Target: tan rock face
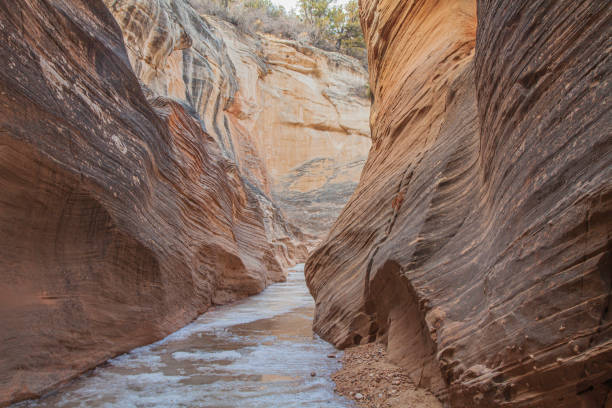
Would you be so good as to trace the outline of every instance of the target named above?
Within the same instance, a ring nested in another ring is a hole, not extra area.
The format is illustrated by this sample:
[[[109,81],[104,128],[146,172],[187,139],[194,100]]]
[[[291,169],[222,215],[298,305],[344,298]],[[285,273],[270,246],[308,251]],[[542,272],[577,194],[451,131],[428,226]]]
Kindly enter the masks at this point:
[[[612,193],[612,146],[610,136],[610,55],[608,47],[612,9],[605,1],[559,1],[552,7],[528,1],[428,1],[366,0],[361,3],[361,14],[369,49],[370,75],[374,97],[371,119],[373,145],[358,187],[325,241],[309,258],[306,269],[307,281],[317,303],[315,330],[341,348],[377,339],[386,341],[390,358],[408,368],[414,382],[430,389],[452,407],[600,407],[609,399],[612,366],[611,277]]]
[[[270,213],[279,212],[271,207],[278,206],[284,215],[276,215],[282,225],[266,222],[269,239],[280,244],[303,240],[289,224],[294,224],[309,235],[318,237],[326,233],[355,188],[370,146],[368,119],[370,104],[367,94],[367,74],[356,60],[334,53],[330,53],[297,43],[266,36],[249,36],[237,31],[233,25],[209,16],[200,16],[184,1],[105,0],[122,28],[131,63],[142,82],[156,94],[176,98],[191,106],[200,116],[206,128],[217,140],[225,156],[237,163],[242,175],[271,202]],[[292,251],[290,246],[280,252]]]
[[[234,163],[223,155],[216,140],[201,128],[202,122],[186,107],[166,97],[147,100],[130,66],[118,25],[102,2],[86,0],[33,1],[0,3],[0,160],[0,397],[0,405],[38,395],[117,354],[161,338],[192,320],[214,303],[222,303],[259,292],[270,282],[285,279],[278,261],[276,243],[269,243],[264,220],[267,214],[255,190],[249,186]]]

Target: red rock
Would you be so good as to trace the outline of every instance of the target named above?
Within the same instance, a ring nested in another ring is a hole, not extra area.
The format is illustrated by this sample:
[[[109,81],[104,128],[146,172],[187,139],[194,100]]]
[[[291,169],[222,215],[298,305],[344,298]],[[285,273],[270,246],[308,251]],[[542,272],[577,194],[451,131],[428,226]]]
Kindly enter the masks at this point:
[[[232,25],[210,16],[202,17],[184,0],[139,1],[105,0],[116,22],[100,0],[37,0],[28,5],[12,2],[0,5],[0,181],[0,225],[2,232],[0,255],[0,404],[40,394],[117,354],[158,339],[186,323],[213,304],[222,304],[260,291],[270,282],[284,279],[283,268],[305,259],[309,248],[328,227],[353,190],[370,144],[366,115],[370,103],[364,92],[366,72],[355,59],[274,37],[238,33]]]
[[[612,34],[610,3],[593,0],[546,2],[489,0],[473,1],[440,2],[430,1],[362,0],[361,15],[369,50],[370,74],[374,99],[371,116],[373,146],[357,189],[322,245],[310,256],[306,267],[307,281],[317,304],[314,327],[321,336],[341,348],[378,339],[386,342],[390,358],[407,368],[414,382],[426,386],[453,407],[551,407],[604,406],[612,374],[612,329],[611,318],[612,152],[610,98],[611,57],[608,40]]]
[[[0,2],[0,161],[0,405],[38,395],[119,353],[161,338],[192,320],[214,303],[222,303],[259,292],[269,283],[285,278],[265,231],[262,209],[254,192],[244,184],[234,163],[223,158],[215,140],[201,129],[200,122],[178,103],[161,97],[148,101],[130,67],[118,25],[101,1],[72,0]]]

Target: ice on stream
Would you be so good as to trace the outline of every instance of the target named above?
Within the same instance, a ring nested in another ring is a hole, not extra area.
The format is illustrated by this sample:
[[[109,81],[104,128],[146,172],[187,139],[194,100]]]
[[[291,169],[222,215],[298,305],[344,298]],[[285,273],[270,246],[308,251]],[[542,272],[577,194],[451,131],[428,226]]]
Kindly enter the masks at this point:
[[[227,306],[219,307],[203,315],[187,326],[156,343],[136,349],[109,361],[107,365],[97,368],[58,391],[40,400],[16,404],[13,408],[38,407],[102,407],[135,407],[280,408],[353,407],[352,403],[334,393],[330,375],[339,368],[339,360],[326,357],[331,353],[337,354],[332,346],[313,336],[311,329],[314,304],[304,282],[303,264],[289,271],[287,282],[273,285],[260,294]]]

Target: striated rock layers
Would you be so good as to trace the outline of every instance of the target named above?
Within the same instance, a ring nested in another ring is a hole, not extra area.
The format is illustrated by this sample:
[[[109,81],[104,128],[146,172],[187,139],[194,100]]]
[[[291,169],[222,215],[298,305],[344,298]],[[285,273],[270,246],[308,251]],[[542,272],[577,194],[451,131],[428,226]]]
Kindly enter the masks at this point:
[[[6,2],[0,5],[0,187],[0,328],[0,405],[40,394],[119,353],[156,340],[190,321],[213,304],[220,304],[261,291],[270,282],[284,279],[283,267],[307,257],[307,244],[328,228],[355,186],[370,143],[366,116],[370,104],[365,95],[366,72],[352,59],[270,37],[245,36],[224,22],[199,16],[185,1],[33,0],[26,2]]]
[[[300,43],[262,35],[251,36],[240,32],[233,25],[209,16],[201,16],[184,0],[104,0],[122,28],[130,61],[138,77],[154,93],[182,101],[196,111],[207,130],[218,142],[225,156],[237,164],[241,172],[266,203],[266,229],[272,241],[291,254],[294,231],[290,224],[296,225],[307,237],[297,236],[297,241],[320,237],[326,233],[355,188],[370,147],[368,119],[370,103],[367,93],[367,74],[356,60],[336,53],[326,52]]]
[[[159,339],[205,311],[209,305],[223,303],[261,291],[270,282],[285,279],[276,242],[270,243],[264,219],[268,216],[262,198],[226,154],[190,106],[160,96],[148,100],[131,68],[119,26],[101,0],[29,0],[28,2],[0,2],[0,162],[0,405],[40,394],[119,353]]]
[[[428,388],[453,407],[604,407],[612,403],[611,239],[612,231],[612,131],[610,72],[612,68],[610,49],[612,7],[606,1],[505,1],[362,0],[361,15],[369,49],[370,75],[375,101],[371,111],[372,148],[358,187],[324,243],[309,258],[306,269],[308,283],[317,303],[314,327],[323,337],[341,348],[377,339],[385,341],[392,359],[408,368],[415,383]]]

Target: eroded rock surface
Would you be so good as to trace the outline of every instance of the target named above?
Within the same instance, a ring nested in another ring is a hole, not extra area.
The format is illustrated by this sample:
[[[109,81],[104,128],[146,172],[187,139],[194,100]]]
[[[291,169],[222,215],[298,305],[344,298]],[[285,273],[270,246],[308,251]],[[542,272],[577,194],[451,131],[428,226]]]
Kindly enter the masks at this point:
[[[369,50],[370,76],[375,100],[371,115],[373,145],[358,187],[325,241],[309,258],[306,269],[308,283],[317,303],[314,330],[341,348],[378,339],[386,342],[391,359],[409,369],[413,382],[430,389],[452,407],[601,407],[612,400],[612,323],[611,319],[612,151],[610,101],[610,49],[612,7],[606,2],[459,1],[445,2],[428,1],[366,0],[361,3],[361,15]]]
[[[370,103],[367,93],[367,73],[356,60],[336,53],[326,52],[300,43],[262,35],[251,36],[238,31],[235,26],[210,16],[199,15],[186,0],[104,0],[122,28],[131,63],[142,82],[156,94],[168,96],[185,102],[197,112],[209,133],[217,139],[225,156],[236,163],[249,184],[269,201],[266,225],[271,241],[288,245],[287,251],[292,252],[292,242],[317,238],[326,233],[355,188],[370,146],[368,118]],[[295,232],[288,224],[296,225],[307,236],[294,238]]]
[[[30,2],[6,2],[0,5],[0,156],[0,240],[0,405],[40,394],[119,353],[156,340],[177,329],[214,304],[221,304],[261,291],[268,283],[284,279],[283,268],[307,257],[307,246],[325,232],[353,190],[370,145],[365,71],[355,60],[296,43],[268,37],[242,35],[225,22],[198,15],[186,1],[152,0],[34,0]]]
[[[26,2],[1,2],[0,8],[0,166],[0,405],[38,395],[117,354],[161,338],[190,321],[212,304],[223,303],[261,291],[269,282],[285,279],[275,246],[268,241],[261,200],[240,174],[238,166],[226,157],[189,106],[161,96],[148,100],[130,66],[119,27],[101,0],[34,0]]]

